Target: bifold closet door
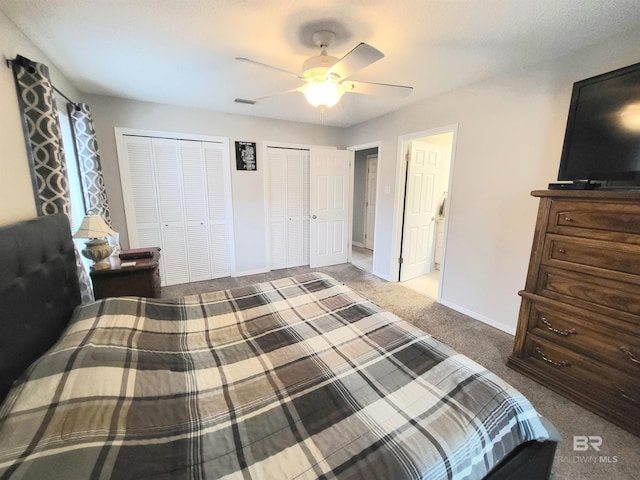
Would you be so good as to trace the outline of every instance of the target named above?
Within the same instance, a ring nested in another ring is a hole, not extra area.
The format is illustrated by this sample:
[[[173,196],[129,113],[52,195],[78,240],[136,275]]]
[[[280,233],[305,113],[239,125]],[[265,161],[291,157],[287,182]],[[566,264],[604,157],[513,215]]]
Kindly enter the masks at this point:
[[[269,184],[270,250],[271,269],[277,269],[305,265],[309,265],[309,152],[305,150],[274,148],[268,148],[269,162]]]
[[[230,202],[231,194],[227,180],[229,173],[227,169],[225,150],[222,144],[203,141],[202,145],[204,162],[208,212],[207,223],[210,246],[210,258],[211,278],[219,278],[229,276],[231,272],[230,252],[231,248],[229,233],[232,227],[230,215]]]
[[[185,234],[186,240],[189,281],[200,281],[212,278],[211,272],[210,251],[208,225],[207,191],[205,179],[205,170],[203,146],[201,142],[187,141],[177,141],[180,161],[183,196]]]
[[[123,193],[126,209],[129,240],[130,244],[141,247],[156,247],[161,245],[160,220],[157,202],[153,153],[151,139],[147,137],[126,136],[123,142],[124,153],[127,162],[121,165],[121,176],[123,187]]]
[[[309,151],[295,151],[288,154],[286,162],[287,166],[287,216],[288,220],[287,253],[288,267],[309,265]]]
[[[171,139],[152,138],[154,156],[162,242],[162,250],[161,257],[164,261],[164,279],[167,285],[190,282],[188,262],[188,256],[186,226],[184,215],[183,194],[183,187],[180,156],[180,142]]]
[[[163,286],[198,281],[231,275],[231,222],[229,158],[223,143],[125,135],[121,138],[124,156],[120,160],[121,175],[130,244],[132,248],[158,246],[162,247],[161,268]]]

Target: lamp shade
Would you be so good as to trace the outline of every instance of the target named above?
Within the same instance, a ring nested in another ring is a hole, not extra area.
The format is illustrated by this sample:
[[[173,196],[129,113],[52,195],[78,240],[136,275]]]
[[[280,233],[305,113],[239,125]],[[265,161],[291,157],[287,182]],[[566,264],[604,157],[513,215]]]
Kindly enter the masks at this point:
[[[308,83],[302,87],[303,92],[308,102],[315,107],[321,106],[330,107],[338,103],[338,102],[345,91],[343,87],[329,80],[325,80],[320,82],[314,82]]]
[[[110,228],[100,215],[86,215],[84,218],[77,232],[75,233],[74,238],[103,238],[117,233]]]

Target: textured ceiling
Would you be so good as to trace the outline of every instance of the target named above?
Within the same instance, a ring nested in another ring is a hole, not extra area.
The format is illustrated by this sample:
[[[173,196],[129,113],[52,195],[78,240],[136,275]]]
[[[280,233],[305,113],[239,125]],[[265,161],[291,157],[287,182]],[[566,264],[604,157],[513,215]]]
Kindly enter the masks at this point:
[[[254,106],[233,103],[235,98],[252,98],[294,88],[301,84],[295,77],[235,60],[241,56],[299,73],[305,59],[319,52],[310,38],[316,30],[331,29],[338,36],[328,53],[339,58],[360,42],[367,42],[385,53],[385,57],[354,75],[353,80],[414,86],[413,94],[403,99],[346,94],[338,105],[325,112],[325,124],[344,127],[359,123],[418,101],[508,71],[565,54],[640,27],[640,11],[635,0],[339,0],[207,0],[0,0],[0,8],[51,60],[82,92],[320,124],[320,112],[307,104],[300,92],[262,100]]]

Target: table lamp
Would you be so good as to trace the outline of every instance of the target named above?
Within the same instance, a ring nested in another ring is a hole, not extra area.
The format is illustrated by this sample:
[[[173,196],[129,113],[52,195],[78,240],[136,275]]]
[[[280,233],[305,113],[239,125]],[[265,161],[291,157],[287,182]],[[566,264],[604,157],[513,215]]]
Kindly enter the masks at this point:
[[[112,248],[108,243],[106,237],[117,233],[111,229],[100,215],[87,215],[84,218],[78,230],[73,238],[85,238],[89,239],[81,253],[87,258],[94,262],[91,268],[98,269],[110,268],[110,264],[106,260],[112,252]]]

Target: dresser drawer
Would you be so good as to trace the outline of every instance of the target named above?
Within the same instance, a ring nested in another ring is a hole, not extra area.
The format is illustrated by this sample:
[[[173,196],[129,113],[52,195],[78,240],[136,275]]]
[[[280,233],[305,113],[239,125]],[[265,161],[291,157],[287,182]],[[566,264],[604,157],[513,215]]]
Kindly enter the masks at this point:
[[[621,280],[640,284],[640,246],[595,240],[568,237],[557,235],[547,235],[544,245],[541,264],[579,271],[590,274],[611,277],[616,275]]]
[[[553,199],[551,206],[547,228],[548,232],[566,235],[620,241],[631,243],[640,244],[640,205],[636,202],[623,202],[617,203],[592,201],[558,200]]]
[[[546,340],[552,341],[562,348],[570,349],[607,364],[614,368],[622,370],[633,376],[637,376],[640,382],[640,338],[637,326],[599,315],[584,310],[574,309],[569,312],[550,306],[533,303],[529,318],[529,331],[537,336]]]
[[[536,291],[538,295],[556,300],[569,305],[600,313],[600,314],[628,322],[640,329],[640,287],[635,284],[593,276],[586,275],[576,272],[548,267],[540,267]]]
[[[525,345],[525,363],[529,364],[528,368],[545,381],[548,386],[570,396],[571,398],[619,424],[623,424],[635,434],[640,434],[640,383],[637,376],[632,376],[573,351],[559,347],[532,334],[528,335]]]

